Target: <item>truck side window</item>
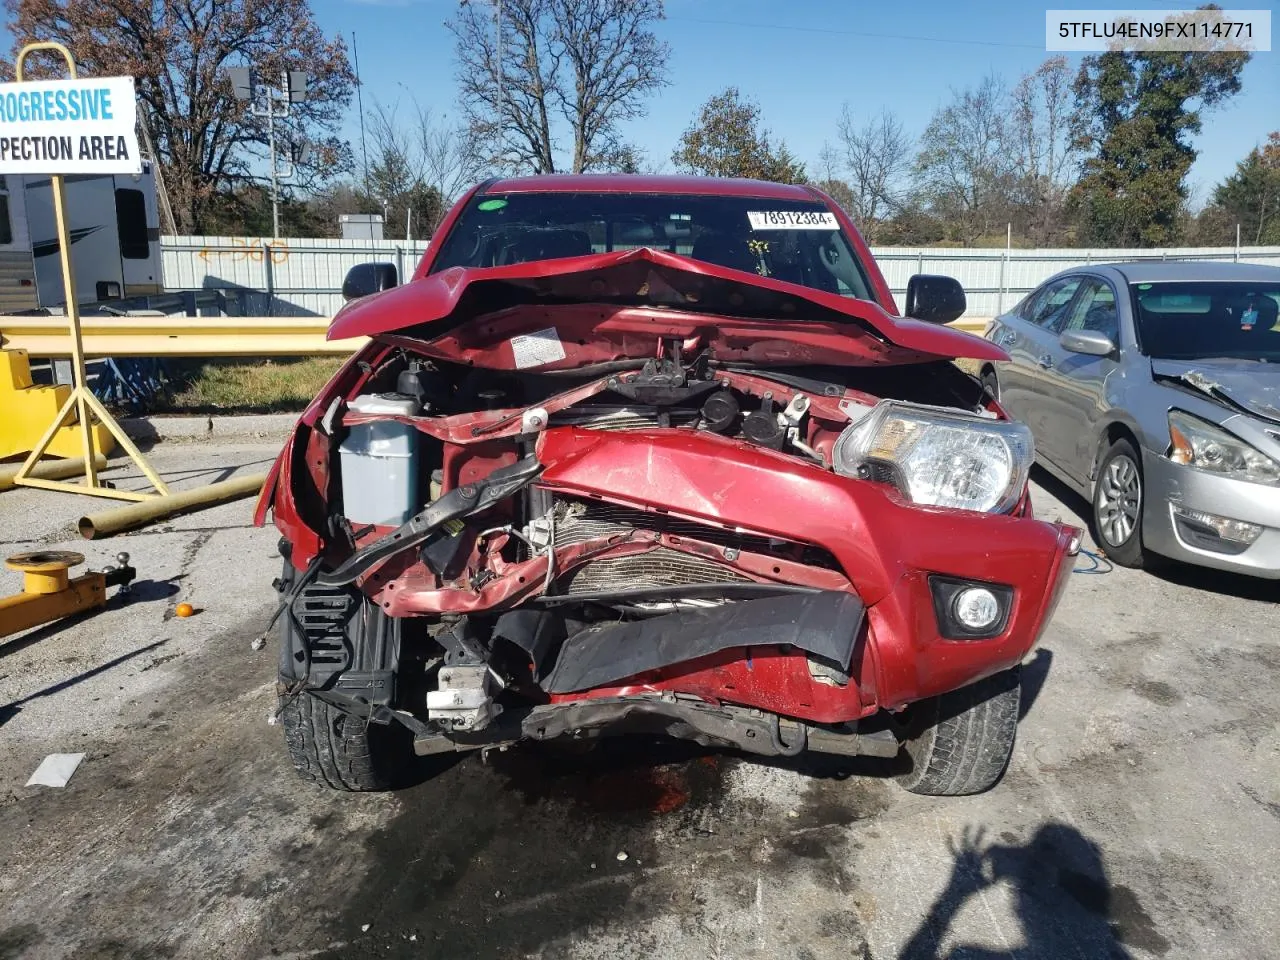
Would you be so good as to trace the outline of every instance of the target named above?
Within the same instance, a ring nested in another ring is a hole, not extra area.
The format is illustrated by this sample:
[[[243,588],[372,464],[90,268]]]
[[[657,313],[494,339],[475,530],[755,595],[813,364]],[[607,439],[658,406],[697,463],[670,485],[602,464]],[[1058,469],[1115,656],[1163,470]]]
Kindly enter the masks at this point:
[[[119,240],[122,257],[126,259],[147,259],[150,251],[146,215],[145,199],[142,191],[134,189],[117,189],[115,193]]]

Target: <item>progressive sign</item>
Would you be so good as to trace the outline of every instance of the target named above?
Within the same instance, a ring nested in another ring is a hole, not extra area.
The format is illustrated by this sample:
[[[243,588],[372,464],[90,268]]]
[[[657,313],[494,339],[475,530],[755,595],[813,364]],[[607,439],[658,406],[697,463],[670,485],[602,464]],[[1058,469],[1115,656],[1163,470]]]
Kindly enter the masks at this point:
[[[136,130],[137,110],[133,77],[110,77],[0,84],[0,174],[94,174],[141,173],[141,161]]]

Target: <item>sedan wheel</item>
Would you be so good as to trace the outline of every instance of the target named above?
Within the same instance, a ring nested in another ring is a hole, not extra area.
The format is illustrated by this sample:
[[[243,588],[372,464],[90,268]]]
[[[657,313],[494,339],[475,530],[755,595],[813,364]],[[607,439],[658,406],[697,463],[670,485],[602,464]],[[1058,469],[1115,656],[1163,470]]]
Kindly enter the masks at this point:
[[[1097,536],[1107,555],[1118,564],[1131,567],[1142,567],[1143,551],[1141,539],[1141,523],[1144,504],[1142,476],[1139,455],[1129,440],[1121,439],[1112,445],[1104,455],[1094,493],[1094,519]]]

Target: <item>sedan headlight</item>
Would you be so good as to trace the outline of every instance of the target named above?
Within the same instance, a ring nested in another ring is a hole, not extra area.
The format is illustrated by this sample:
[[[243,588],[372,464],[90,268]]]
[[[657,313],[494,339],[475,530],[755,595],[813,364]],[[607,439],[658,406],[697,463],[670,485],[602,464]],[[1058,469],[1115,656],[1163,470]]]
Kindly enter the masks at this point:
[[[1169,459],[1204,472],[1251,482],[1280,486],[1280,464],[1243,440],[1212,424],[1179,410],[1171,410],[1168,416],[1171,440]]]
[[[1030,431],[1024,424],[991,419],[940,408],[884,400],[867,417],[845,429],[834,447],[834,465],[837,472],[847,476],[889,480],[914,502],[986,512],[1004,512],[1012,508],[1022,496],[1034,458],[1034,442]]]

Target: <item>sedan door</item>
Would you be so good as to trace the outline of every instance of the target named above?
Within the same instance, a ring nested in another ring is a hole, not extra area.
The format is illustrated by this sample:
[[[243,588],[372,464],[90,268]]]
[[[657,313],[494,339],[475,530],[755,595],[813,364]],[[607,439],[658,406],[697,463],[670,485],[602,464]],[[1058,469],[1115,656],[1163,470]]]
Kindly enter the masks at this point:
[[[1003,318],[992,334],[993,341],[1003,346],[1010,355],[1011,361],[1001,365],[999,370],[1001,401],[1011,416],[1026,423],[1032,430],[1038,451],[1041,447],[1041,435],[1044,429],[1046,388],[1044,374],[1050,349],[1057,343],[1057,329],[1069,314],[1069,309],[1083,278],[1079,276],[1070,276],[1050,281],[1025,302],[1021,312]]]
[[[1077,354],[1064,349],[1056,338],[1046,349],[1047,364],[1041,374],[1044,390],[1042,428],[1036,433],[1037,449],[1055,466],[1081,486],[1086,486],[1094,455],[1099,425],[1106,408],[1105,389],[1107,379],[1118,364],[1118,353],[1105,357]],[[1087,277],[1083,282],[1068,312],[1059,325],[1059,333],[1069,330],[1085,330],[1104,334],[1119,346],[1119,323],[1115,291],[1107,281],[1097,277]]]

